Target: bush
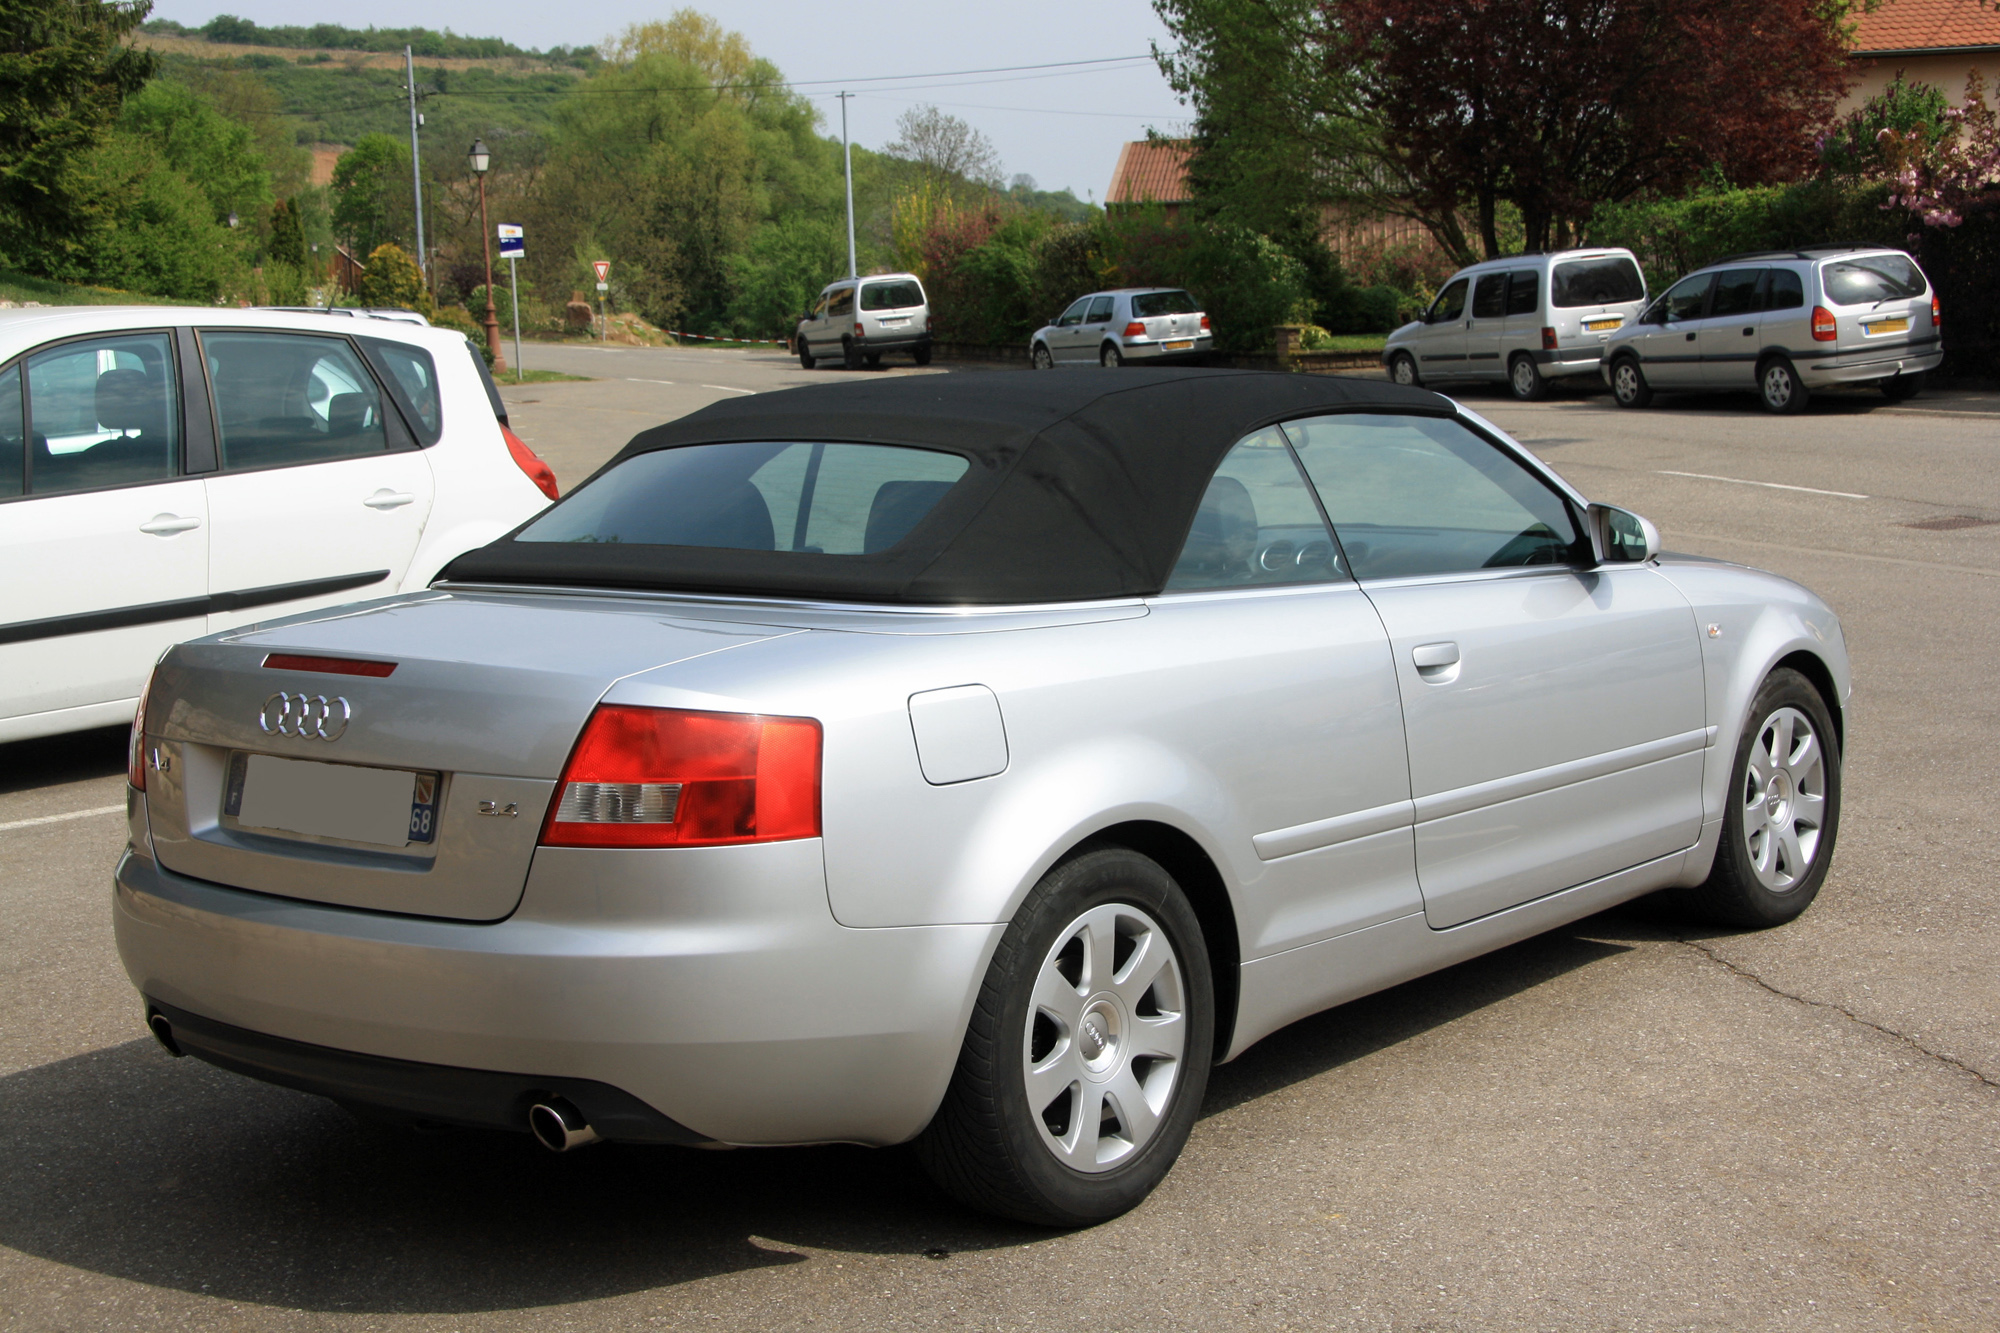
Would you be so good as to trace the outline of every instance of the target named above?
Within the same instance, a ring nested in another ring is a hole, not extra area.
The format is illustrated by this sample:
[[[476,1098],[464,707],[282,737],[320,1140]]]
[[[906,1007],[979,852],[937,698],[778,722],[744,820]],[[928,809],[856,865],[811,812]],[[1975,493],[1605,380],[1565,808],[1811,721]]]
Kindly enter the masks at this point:
[[[357,294],[363,305],[370,307],[404,309],[427,315],[434,313],[434,306],[425,288],[421,272],[409,254],[393,243],[386,243],[375,248],[369,255],[359,281]]]

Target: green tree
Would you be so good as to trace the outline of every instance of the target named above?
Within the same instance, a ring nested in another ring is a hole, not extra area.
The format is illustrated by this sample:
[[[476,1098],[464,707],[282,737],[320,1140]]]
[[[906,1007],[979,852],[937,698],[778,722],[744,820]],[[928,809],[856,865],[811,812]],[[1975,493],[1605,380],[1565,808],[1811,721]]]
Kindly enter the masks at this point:
[[[405,309],[429,315],[434,308],[416,263],[406,251],[392,243],[384,243],[370,252],[360,281],[358,294],[363,304],[370,307]]]
[[[156,146],[144,137],[118,132],[93,152],[81,170],[98,197],[117,201],[116,214],[105,217],[84,246],[72,251],[72,264],[62,276],[150,294],[210,302],[242,288],[245,276],[239,236],[216,219],[211,200],[198,186],[160,159]]]
[[[729,320],[735,331],[750,337],[774,337],[791,334],[799,314],[811,306],[829,279],[845,271],[846,253],[844,231],[832,218],[795,215],[771,221],[758,229],[743,252],[731,258],[732,294]]]
[[[332,221],[337,234],[353,243],[357,253],[374,253],[379,247],[413,235],[408,147],[388,134],[374,133],[362,136],[353,149],[342,155],[335,165],[332,183],[333,194]]]
[[[273,260],[303,270],[307,262],[307,243],[299,211],[292,199],[279,199],[273,206],[270,220],[271,234],[269,253]]]
[[[221,114],[191,88],[174,80],[153,80],[127,100],[119,119],[120,130],[153,147],[162,161],[203,191],[219,221],[235,213],[243,224],[254,225],[270,206],[272,191],[269,171],[248,127]]]
[[[127,96],[138,90],[154,72],[155,57],[127,45],[125,40],[151,10],[149,0],[0,0],[0,242],[17,262],[46,268],[97,225],[103,200],[79,170],[94,148],[103,141]]]

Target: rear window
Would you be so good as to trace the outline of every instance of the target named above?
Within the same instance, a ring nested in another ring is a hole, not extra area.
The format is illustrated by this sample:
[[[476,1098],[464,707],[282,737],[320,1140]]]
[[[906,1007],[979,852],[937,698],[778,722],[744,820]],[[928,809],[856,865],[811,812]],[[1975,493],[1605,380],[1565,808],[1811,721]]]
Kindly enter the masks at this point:
[[[1132,297],[1132,308],[1135,317],[1141,318],[1170,315],[1197,313],[1199,308],[1193,297],[1187,291],[1163,291],[1138,294]]]
[[[1613,256],[1597,259],[1566,261],[1555,265],[1552,276],[1552,304],[1559,308],[1572,308],[1639,301],[1645,297],[1644,281],[1635,262],[1627,256]]]
[[[1923,295],[1927,288],[1925,279],[1912,260],[1902,254],[1882,254],[1826,262],[1822,269],[1822,278],[1827,298],[1835,304],[1850,305],[1872,303],[1890,299],[1907,299]]]
[[[793,552],[815,555],[861,555],[887,550],[908,535],[968,470],[966,458],[946,452],[895,446],[793,442],[747,442],[682,446],[634,455],[553,506],[515,537],[516,542],[644,544]]]
[[[875,311],[914,307],[924,304],[924,297],[920,286],[913,280],[867,284],[861,290],[861,308],[866,311]]]

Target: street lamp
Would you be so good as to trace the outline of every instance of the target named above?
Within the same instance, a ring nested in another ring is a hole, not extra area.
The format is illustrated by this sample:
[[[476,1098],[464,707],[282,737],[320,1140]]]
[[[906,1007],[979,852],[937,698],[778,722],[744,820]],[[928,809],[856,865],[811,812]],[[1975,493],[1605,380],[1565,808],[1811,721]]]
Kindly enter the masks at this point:
[[[479,182],[482,249],[484,257],[486,303],[484,323],[489,351],[495,370],[502,370],[506,367],[501,354],[497,314],[493,298],[493,274],[491,260],[491,231],[487,221],[485,177],[490,165],[490,153],[483,141],[476,138],[468,152],[469,166]]]

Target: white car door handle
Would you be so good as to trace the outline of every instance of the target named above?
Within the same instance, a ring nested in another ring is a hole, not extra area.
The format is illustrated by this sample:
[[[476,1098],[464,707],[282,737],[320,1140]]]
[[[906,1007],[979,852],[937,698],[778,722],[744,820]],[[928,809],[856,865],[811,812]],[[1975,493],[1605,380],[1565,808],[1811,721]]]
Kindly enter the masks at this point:
[[[140,526],[139,531],[152,535],[169,536],[201,527],[202,520],[197,517],[184,517],[162,512]]]
[[[1460,651],[1456,642],[1446,641],[1415,646],[1412,655],[1414,664],[1419,670],[1440,668],[1454,665],[1460,661]]]
[[[414,494],[403,492],[393,492],[382,488],[365,499],[362,503],[371,508],[379,510],[388,510],[413,503],[415,498]]]

